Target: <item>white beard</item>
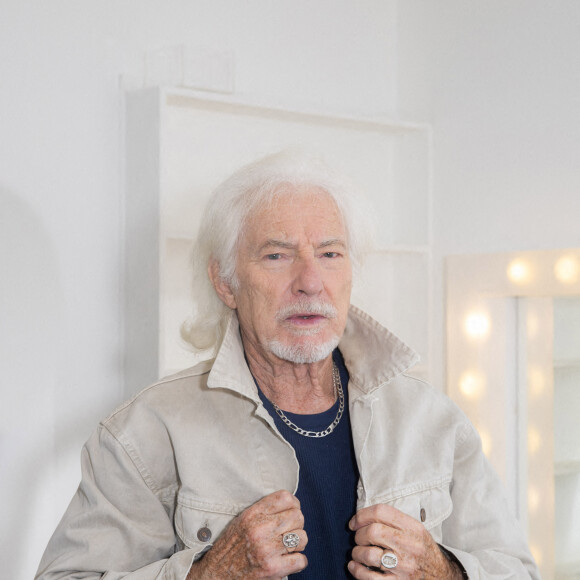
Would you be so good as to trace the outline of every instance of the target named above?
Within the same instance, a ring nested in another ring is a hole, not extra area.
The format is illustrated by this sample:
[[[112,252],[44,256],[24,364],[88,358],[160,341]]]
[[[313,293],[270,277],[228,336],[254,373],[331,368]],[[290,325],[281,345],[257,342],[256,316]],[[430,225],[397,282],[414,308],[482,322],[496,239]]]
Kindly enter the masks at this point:
[[[277,340],[272,340],[268,342],[268,347],[271,353],[281,359],[297,364],[309,364],[321,361],[328,357],[338,345],[340,337],[336,336],[321,344],[314,344],[310,343],[285,345]]]
[[[308,364],[318,362],[327,358],[338,345],[341,336],[335,336],[321,344],[316,344],[315,339],[311,342],[306,341],[302,344],[284,344],[275,339],[268,341],[267,347],[270,352],[279,358],[297,364]],[[319,300],[310,300],[304,299],[280,309],[276,315],[277,320],[283,323],[287,317],[305,312],[312,314],[319,314],[330,320],[337,317],[337,309],[332,304]],[[314,328],[292,328],[292,334],[298,337],[315,336],[322,330],[318,327]]]

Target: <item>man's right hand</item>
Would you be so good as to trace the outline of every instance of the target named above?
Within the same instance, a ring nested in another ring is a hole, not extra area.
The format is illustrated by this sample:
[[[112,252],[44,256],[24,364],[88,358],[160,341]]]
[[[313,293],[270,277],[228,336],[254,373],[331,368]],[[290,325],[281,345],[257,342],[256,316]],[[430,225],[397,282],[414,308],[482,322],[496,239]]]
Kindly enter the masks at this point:
[[[231,522],[204,557],[192,565],[186,580],[256,579],[279,580],[290,574],[299,572],[307,566],[307,559],[301,552],[307,544],[307,535],[303,528],[304,520],[298,499],[288,491],[282,490],[266,496],[245,510]],[[286,548],[283,542],[283,536],[290,532],[297,534],[301,540],[296,548]]]

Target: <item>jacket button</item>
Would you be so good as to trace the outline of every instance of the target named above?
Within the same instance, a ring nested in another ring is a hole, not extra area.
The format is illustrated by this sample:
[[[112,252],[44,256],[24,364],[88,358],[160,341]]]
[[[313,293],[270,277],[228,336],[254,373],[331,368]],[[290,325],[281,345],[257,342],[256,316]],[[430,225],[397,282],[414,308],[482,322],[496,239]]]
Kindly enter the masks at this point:
[[[421,508],[420,512],[420,516],[421,522],[425,522],[426,518],[426,512],[425,508]]]
[[[198,540],[205,543],[210,541],[212,534],[211,530],[207,527],[203,527],[198,530],[197,535]]]

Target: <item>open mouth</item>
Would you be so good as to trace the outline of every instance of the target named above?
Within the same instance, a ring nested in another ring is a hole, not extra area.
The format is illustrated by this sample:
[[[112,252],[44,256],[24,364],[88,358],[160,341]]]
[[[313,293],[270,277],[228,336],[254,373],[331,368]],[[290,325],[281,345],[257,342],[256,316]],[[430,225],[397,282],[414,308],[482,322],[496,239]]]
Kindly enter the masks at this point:
[[[319,314],[298,314],[290,316],[285,320],[292,322],[296,323],[316,321],[316,322],[320,321],[325,320],[325,317]]]

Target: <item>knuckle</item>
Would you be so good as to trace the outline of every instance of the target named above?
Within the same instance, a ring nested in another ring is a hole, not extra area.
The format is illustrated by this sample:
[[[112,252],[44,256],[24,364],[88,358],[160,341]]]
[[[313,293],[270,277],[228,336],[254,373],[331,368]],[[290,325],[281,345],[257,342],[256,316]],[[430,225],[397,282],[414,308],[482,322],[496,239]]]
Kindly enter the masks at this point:
[[[254,519],[257,515],[257,514],[261,513],[261,507],[259,502],[248,507],[239,514],[238,518],[240,521],[245,523]]]
[[[250,507],[245,510],[237,516],[237,521],[240,526],[245,527],[247,524],[250,519],[251,521],[252,515],[252,507]]]
[[[375,539],[379,538],[382,534],[382,531],[383,525],[379,523],[375,522],[372,522],[368,527],[368,534],[371,539]]]
[[[383,519],[385,519],[389,517],[390,512],[390,508],[388,505],[380,503],[375,506],[376,510],[376,514],[378,518]]]
[[[292,517],[297,521],[299,529],[300,527],[301,529],[304,525],[305,520],[304,516],[302,512],[299,508],[293,508],[292,513]]]
[[[279,567],[276,561],[275,560],[270,558],[271,559],[266,559],[261,566],[263,571],[269,576],[275,576],[278,571],[279,571]]]
[[[249,542],[253,545],[259,545],[263,538],[262,526],[256,526],[247,528],[246,532],[246,536]]]
[[[300,507],[300,503],[297,497],[287,490],[281,490],[278,492],[278,498],[280,502],[284,505]]]

